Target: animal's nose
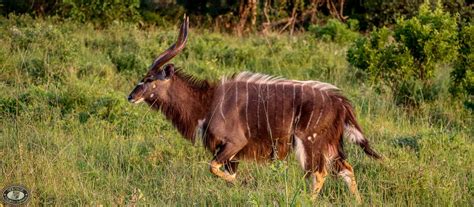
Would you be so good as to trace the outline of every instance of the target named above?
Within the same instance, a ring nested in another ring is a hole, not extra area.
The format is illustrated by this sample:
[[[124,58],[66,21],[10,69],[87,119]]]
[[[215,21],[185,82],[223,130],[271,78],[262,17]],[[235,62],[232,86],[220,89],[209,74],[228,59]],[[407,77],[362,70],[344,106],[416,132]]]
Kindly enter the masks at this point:
[[[128,99],[129,102],[133,102],[133,98],[130,94],[127,99]]]

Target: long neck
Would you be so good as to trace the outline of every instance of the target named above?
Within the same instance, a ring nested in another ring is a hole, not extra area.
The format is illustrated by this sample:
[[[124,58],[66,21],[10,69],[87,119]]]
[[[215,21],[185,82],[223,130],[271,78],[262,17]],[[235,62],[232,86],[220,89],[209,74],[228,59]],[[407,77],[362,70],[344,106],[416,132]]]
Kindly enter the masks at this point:
[[[194,142],[195,132],[199,120],[204,119],[207,113],[209,112],[211,103],[215,92],[215,86],[205,81],[200,81],[188,75],[178,72],[173,76],[168,90],[167,91],[167,98],[162,100],[157,97],[156,99],[147,100],[145,101],[155,108],[161,110],[163,114],[167,117],[183,136],[187,139]]]

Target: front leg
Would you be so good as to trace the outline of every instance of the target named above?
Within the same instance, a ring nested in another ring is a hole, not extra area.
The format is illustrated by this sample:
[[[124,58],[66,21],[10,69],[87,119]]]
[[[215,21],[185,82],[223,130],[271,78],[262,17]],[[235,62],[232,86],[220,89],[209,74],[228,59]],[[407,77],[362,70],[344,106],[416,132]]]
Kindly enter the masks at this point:
[[[243,142],[239,142],[233,143],[229,142],[223,145],[223,146],[216,155],[214,159],[211,161],[210,166],[210,171],[215,175],[221,178],[222,178],[228,182],[232,182],[235,180],[237,163],[231,163],[232,158],[245,146],[247,142],[245,141]],[[223,172],[220,168],[225,164],[226,164],[226,170],[224,171]]]
[[[238,164],[239,164],[237,160],[235,158],[233,159],[232,159],[228,162],[225,164],[224,165],[225,172],[229,173],[231,175],[235,175],[237,171]]]
[[[217,176],[227,181],[228,182],[232,183],[234,182],[236,177],[236,173],[231,174],[229,171],[221,171],[220,169],[223,164],[218,163],[216,160],[212,160],[210,164],[210,169],[211,173],[212,173]]]

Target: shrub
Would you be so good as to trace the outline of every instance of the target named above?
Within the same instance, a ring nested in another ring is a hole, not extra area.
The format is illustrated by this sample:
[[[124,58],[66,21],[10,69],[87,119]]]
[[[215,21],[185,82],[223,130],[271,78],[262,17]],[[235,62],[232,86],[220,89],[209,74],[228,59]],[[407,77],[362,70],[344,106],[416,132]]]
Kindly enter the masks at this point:
[[[105,24],[110,23],[116,20],[121,21],[130,21],[134,22],[140,20],[139,6],[140,8],[140,0],[90,0],[86,1],[82,0],[63,0],[62,12],[64,13],[64,16],[83,22],[91,21],[96,23]]]
[[[20,68],[22,69],[22,74],[26,75],[26,77],[30,77],[33,81],[35,83],[39,83],[44,82],[47,80],[48,76],[47,71],[47,67],[44,62],[43,60],[36,58],[32,58],[20,64]]]
[[[361,29],[364,30],[370,29],[373,27],[381,27],[385,25],[393,25],[399,17],[410,18],[416,16],[419,11],[419,7],[427,0],[414,0],[410,1],[402,0],[394,0],[390,1],[384,0],[370,0],[360,1],[348,0],[345,6],[347,8],[345,15],[347,15],[354,19],[357,19],[360,23]],[[434,1],[432,0],[431,6],[436,7],[436,2],[440,2],[446,12],[453,14],[459,13],[462,21],[470,21],[474,13],[473,6],[469,1],[463,0],[446,0]]]
[[[402,43],[405,47],[409,49],[410,53],[414,58],[417,65],[417,71],[416,76],[423,81],[430,78],[433,74],[435,62],[449,62],[457,57],[457,17],[453,17],[448,13],[443,11],[439,5],[434,11],[430,10],[427,4],[423,4],[420,8],[419,15],[411,19],[407,20],[402,19],[397,21],[395,28],[395,37],[398,42]]]
[[[369,36],[358,39],[348,52],[347,59],[354,66],[364,72],[373,83],[385,85],[391,89],[397,103],[408,104],[416,104],[420,101],[436,98],[437,90],[432,80],[437,63],[449,63],[457,58],[457,18],[442,10],[440,4],[436,9],[431,10],[428,4],[423,4],[420,8],[419,15],[408,20],[402,18],[398,20],[393,32],[385,28],[371,32]]]
[[[451,77],[452,81],[450,88],[450,93],[456,97],[467,98],[466,105],[474,110],[474,61],[474,51],[471,49],[474,45],[474,25],[468,25],[463,27],[459,34],[460,45],[459,52],[459,58],[454,67],[454,69],[451,73]]]
[[[330,19],[326,24],[322,26],[316,25],[311,25],[308,30],[318,38],[322,39],[326,41],[332,41],[338,43],[346,43],[354,41],[359,35],[358,33],[351,30],[352,29],[357,29],[357,22],[354,20],[348,20],[352,28],[349,28],[348,25],[343,23],[336,19]]]

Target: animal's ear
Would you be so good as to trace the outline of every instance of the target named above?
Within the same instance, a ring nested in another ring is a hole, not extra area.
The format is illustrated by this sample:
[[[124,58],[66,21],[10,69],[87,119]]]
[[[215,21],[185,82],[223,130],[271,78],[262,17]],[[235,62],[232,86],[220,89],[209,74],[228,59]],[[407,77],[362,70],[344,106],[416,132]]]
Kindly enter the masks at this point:
[[[156,77],[155,75],[155,80],[165,80],[170,78],[174,75],[175,71],[174,65],[172,64],[168,64],[164,66],[162,70],[158,71],[157,72]]]
[[[168,79],[172,77],[173,76],[175,72],[175,68],[173,64],[169,64],[165,65],[165,66],[162,71],[163,71],[163,75],[164,79]]]

